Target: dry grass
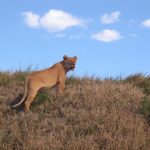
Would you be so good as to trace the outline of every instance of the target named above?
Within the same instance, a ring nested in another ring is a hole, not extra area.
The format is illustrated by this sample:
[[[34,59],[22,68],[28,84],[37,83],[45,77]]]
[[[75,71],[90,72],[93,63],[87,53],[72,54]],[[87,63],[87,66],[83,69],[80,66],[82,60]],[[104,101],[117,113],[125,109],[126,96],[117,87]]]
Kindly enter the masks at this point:
[[[119,81],[94,79],[90,78],[81,78],[71,77],[67,79],[65,92],[61,97],[57,98],[55,96],[55,91],[51,90],[45,90],[40,92],[33,103],[31,108],[31,112],[27,113],[24,113],[17,110],[11,110],[8,105],[10,103],[17,97],[19,93],[23,93],[24,79],[27,73],[20,72],[12,74],[8,73],[0,73],[0,150],[18,149],[25,150],[31,149],[48,150],[100,150],[98,149],[107,150],[148,150],[150,147],[150,130],[147,121],[141,111],[142,106],[145,95],[144,91],[131,84],[133,83]]]

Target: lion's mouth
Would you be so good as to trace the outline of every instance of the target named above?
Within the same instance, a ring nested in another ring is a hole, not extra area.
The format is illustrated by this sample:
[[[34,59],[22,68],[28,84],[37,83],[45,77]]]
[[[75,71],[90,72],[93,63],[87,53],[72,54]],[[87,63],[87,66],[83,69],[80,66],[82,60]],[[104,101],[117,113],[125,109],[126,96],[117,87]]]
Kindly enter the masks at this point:
[[[72,70],[76,69],[75,68],[75,64],[72,64],[70,68]]]

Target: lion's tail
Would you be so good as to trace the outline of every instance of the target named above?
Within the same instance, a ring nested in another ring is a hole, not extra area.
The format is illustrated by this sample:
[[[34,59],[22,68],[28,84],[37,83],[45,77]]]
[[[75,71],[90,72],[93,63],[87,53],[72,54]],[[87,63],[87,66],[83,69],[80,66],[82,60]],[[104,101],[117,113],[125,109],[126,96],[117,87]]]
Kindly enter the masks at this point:
[[[24,95],[20,102],[16,104],[11,106],[11,108],[14,108],[18,106],[26,99],[27,94],[28,90],[27,92],[28,87],[27,89],[28,83],[28,78],[26,78],[25,82],[24,91]]]

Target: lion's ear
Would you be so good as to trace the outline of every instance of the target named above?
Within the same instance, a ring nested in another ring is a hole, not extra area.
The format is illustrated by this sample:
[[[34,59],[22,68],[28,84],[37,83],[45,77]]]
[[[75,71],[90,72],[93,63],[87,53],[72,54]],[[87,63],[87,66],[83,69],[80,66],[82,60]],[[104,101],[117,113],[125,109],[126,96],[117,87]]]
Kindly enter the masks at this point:
[[[67,55],[64,55],[63,58],[65,60],[68,58]]]
[[[77,61],[77,56],[75,56],[74,57]]]

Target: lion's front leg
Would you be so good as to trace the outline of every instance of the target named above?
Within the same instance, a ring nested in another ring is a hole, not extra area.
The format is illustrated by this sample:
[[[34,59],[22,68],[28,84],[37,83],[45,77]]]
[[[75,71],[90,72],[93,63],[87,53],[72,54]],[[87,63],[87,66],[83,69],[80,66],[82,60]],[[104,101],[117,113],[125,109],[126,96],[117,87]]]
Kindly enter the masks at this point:
[[[58,82],[57,85],[57,92],[56,96],[58,97],[63,94],[65,86],[65,83],[63,82]]]

